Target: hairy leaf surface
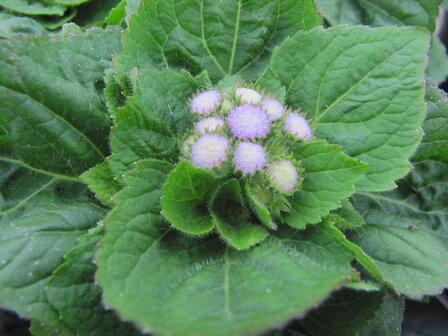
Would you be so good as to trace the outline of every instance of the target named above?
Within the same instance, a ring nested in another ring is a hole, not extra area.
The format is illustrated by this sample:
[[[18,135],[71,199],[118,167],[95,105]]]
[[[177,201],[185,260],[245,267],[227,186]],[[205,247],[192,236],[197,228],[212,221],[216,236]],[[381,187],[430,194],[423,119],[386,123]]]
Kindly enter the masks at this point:
[[[17,165],[12,165],[8,179],[2,182],[1,195],[3,200],[0,211],[0,305],[9,309],[14,310],[25,317],[38,320],[63,330],[67,327],[60,322],[56,311],[48,301],[44,289],[53,272],[63,261],[63,256],[70,248],[76,244],[76,239],[97,223],[105,214],[104,210],[93,203],[85,196],[86,188],[79,184],[62,182],[53,177],[33,173],[24,169]]]
[[[143,329],[162,334],[181,335],[228,335],[257,333],[304,313],[323,299],[344,281],[351,271],[350,263],[351,257],[341,245],[335,244],[331,236],[317,226],[301,233],[291,230],[283,230],[280,237],[272,236],[260,245],[244,251],[237,251],[224,245],[216,236],[194,239],[169,228],[160,215],[159,199],[161,186],[171,167],[163,162],[149,160],[140,162],[126,178],[127,187],[117,195],[117,206],[106,220],[107,233],[99,253],[99,281],[104,290],[104,302],[114,308],[125,318],[137,322]],[[301,288],[288,291],[288,300],[283,296],[288,288]]]
[[[369,164],[366,176],[357,183],[356,188],[362,191],[380,191],[389,190],[395,187],[394,181],[404,176],[411,169],[408,159],[418,145],[422,133],[420,127],[425,113],[423,79],[426,54],[429,43],[429,34],[421,29],[415,28],[385,28],[347,27],[340,26],[326,30],[320,28],[297,34],[283,43],[274,53],[271,66],[287,89],[286,101],[295,108],[301,108],[312,121],[316,136],[341,145],[345,153]]]
[[[330,145],[320,141],[318,142],[304,143],[296,147],[294,154],[294,158],[301,161],[301,165],[305,170],[303,182],[298,191],[295,192],[291,200],[292,206],[291,211],[285,218],[286,223],[296,228],[304,228],[306,224],[313,224],[317,223],[332,210],[341,206],[341,201],[352,195],[355,190],[354,186],[357,181],[362,178],[368,166],[343,154],[341,147],[334,145]]]
[[[109,130],[110,122],[102,96],[104,70],[111,66],[111,54],[120,50],[118,28],[103,29],[95,28],[84,33],[79,30],[63,35],[48,37],[44,36],[5,40],[0,40],[0,123],[6,131],[13,148],[13,158],[25,165],[52,173],[76,176],[103,159],[108,149],[107,136]]]

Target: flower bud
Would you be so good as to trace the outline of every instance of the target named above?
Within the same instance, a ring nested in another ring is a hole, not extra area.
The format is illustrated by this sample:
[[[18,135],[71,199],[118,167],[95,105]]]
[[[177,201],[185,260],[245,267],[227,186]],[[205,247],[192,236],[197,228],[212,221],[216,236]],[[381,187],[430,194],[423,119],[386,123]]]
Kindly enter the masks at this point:
[[[254,139],[258,137],[266,137],[270,129],[270,123],[268,118],[266,114],[260,107],[256,107],[251,105],[245,104],[246,105],[239,106],[230,111],[228,116],[227,121],[231,129],[233,134],[236,138],[245,139]]]
[[[265,111],[270,121],[275,121],[281,118],[283,114],[284,110],[284,109],[281,103],[275,99],[271,98],[266,98],[262,100],[262,110]]]
[[[213,90],[209,90],[201,93],[196,96],[192,99],[190,107],[193,112],[199,114],[208,115],[214,111],[218,107],[221,102],[222,98],[221,94],[217,91]]]
[[[255,91],[256,90],[245,88],[237,88],[235,92],[236,97],[240,98],[241,103],[246,104],[257,105],[261,102],[262,96],[262,95]]]
[[[226,159],[226,155],[228,151],[228,141],[225,136],[217,134],[205,134],[200,137],[192,146],[190,156],[192,163],[197,167],[210,168],[217,167]]]
[[[297,113],[291,113],[286,117],[285,122],[285,130],[289,132],[291,134],[300,139],[308,140],[312,135],[312,131],[308,123],[304,117]]]
[[[257,144],[249,142],[241,142],[235,150],[234,155],[234,161],[236,168],[240,170],[246,174],[255,172],[261,169],[265,165],[266,161],[266,155],[263,147]]]
[[[284,192],[292,192],[297,184],[299,175],[297,170],[295,166],[291,161],[284,159],[279,159],[268,164],[266,169],[267,173],[274,185]]]
[[[209,117],[201,120],[196,124],[195,131],[202,134],[211,133],[215,132],[221,129],[222,129],[225,124],[225,123],[221,118],[212,116],[214,117]]]

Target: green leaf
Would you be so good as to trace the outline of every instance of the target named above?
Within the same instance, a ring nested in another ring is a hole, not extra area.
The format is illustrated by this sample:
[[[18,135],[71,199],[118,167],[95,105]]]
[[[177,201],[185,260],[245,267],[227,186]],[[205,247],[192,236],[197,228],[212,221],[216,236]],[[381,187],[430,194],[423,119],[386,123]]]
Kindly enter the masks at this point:
[[[365,24],[377,26],[419,26],[434,31],[436,23],[435,21],[439,11],[439,6],[442,0],[409,0],[405,1],[399,0],[356,0],[363,11],[365,16],[363,20]]]
[[[102,25],[104,20],[109,16],[111,11],[119,4],[120,0],[93,0],[77,7],[78,13],[74,19],[74,22],[81,26],[85,27],[87,26]]]
[[[72,20],[77,14],[78,13],[76,8],[74,7],[69,7],[65,13],[64,16],[34,16],[35,20],[37,20],[41,25],[50,30],[55,30],[61,27],[63,24],[68,22]]]
[[[277,224],[273,220],[270,213],[268,208],[268,204],[263,203],[256,194],[251,187],[250,183],[245,183],[244,187],[245,195],[247,198],[250,207],[262,224],[271,229],[277,229]]]
[[[413,159],[414,162],[420,162],[427,159],[434,158],[432,159],[448,162],[448,99],[446,93],[443,91],[438,89],[435,83],[428,82],[426,88],[426,95],[427,113],[426,118],[423,124],[423,128],[425,135]]]
[[[435,80],[439,83],[443,83],[446,79],[448,75],[448,60],[447,51],[444,45],[440,39],[437,34],[433,34],[432,40],[432,44],[429,53],[429,62],[428,66],[427,71],[428,76]]]
[[[203,168],[197,168],[187,161],[181,161],[176,168],[169,175],[167,181],[163,187],[163,197],[161,198],[162,214],[175,228],[189,234],[196,235],[202,235],[209,232],[213,229],[214,225],[207,208],[207,202],[216,182],[217,178],[210,172]]]
[[[12,158],[37,170],[69,176],[77,176],[90,167],[104,159],[104,155],[108,150],[107,137],[111,120],[106,112],[102,90],[104,85],[103,78],[105,69],[111,66],[111,54],[120,50],[119,41],[119,31],[115,26],[105,30],[97,28],[84,32],[73,32],[69,34],[49,37],[42,36],[0,41],[0,123],[7,133],[14,150]]]
[[[375,312],[380,306],[382,302],[383,292],[358,291],[347,289],[342,289],[335,293],[317,309],[311,311],[303,320],[299,321],[300,327],[310,335],[317,336],[352,336],[357,334],[374,316]]]
[[[361,213],[365,219],[367,225],[358,228],[347,233],[350,240],[359,245],[374,261],[386,281],[393,285],[395,291],[414,297],[436,294],[442,291],[444,287],[448,286],[448,249],[446,248],[447,238],[442,235],[431,230],[430,223],[421,220],[431,215],[433,211],[422,211],[415,207],[407,199],[401,199],[399,191],[383,194],[376,194],[362,193],[355,198],[355,206]]]
[[[122,0],[118,5],[111,10],[108,16],[104,21],[105,24],[109,25],[114,24],[119,25],[122,23],[126,16],[126,8],[127,4],[126,0]]]
[[[76,239],[97,223],[105,214],[104,210],[93,203],[85,196],[86,188],[81,184],[62,182],[54,178],[38,174],[31,174],[27,170],[20,168],[11,175],[2,187],[2,202],[0,211],[0,306],[13,310],[25,317],[38,320],[64,331],[67,327],[59,321],[58,314],[47,299],[44,289],[53,272],[63,261],[63,256],[70,248],[76,244]]]
[[[98,199],[106,206],[114,206],[114,196],[122,187],[119,183],[115,181],[109,166],[107,162],[105,162],[93,167],[88,170],[81,175],[81,178],[95,194]]]
[[[341,206],[342,200],[351,196],[355,190],[354,185],[365,173],[367,165],[356,160],[348,157],[343,153],[341,147],[327,144],[321,141],[316,142],[304,143],[297,146],[294,151],[294,159],[301,161],[301,166],[305,170],[303,182],[299,189],[294,195],[291,200],[292,207],[290,212],[285,218],[285,222],[291,226],[299,229],[303,228],[308,224],[313,224],[317,223],[332,210]]]
[[[8,38],[15,35],[41,35],[48,34],[44,27],[37,22],[29,18],[16,16],[4,13],[0,13],[0,38]]]
[[[375,313],[375,317],[368,322],[367,326],[360,331],[359,336],[401,336],[401,328],[405,303],[404,298],[388,292],[385,292],[381,306]]]
[[[315,0],[317,8],[324,16],[328,20],[331,25],[347,24],[356,25],[362,23],[362,13],[358,3],[359,0]]]
[[[58,313],[60,320],[78,335],[88,336],[92,335],[130,335],[133,331],[133,327],[128,324],[121,323],[118,317],[111,311],[106,311],[102,305],[101,298],[102,293],[100,287],[94,284],[96,267],[93,263],[94,254],[99,241],[103,234],[102,227],[96,227],[78,239],[78,244],[67,253],[64,258],[65,262],[59,267],[56,270],[46,286],[46,293],[50,304]]]
[[[316,136],[341,145],[345,153],[369,164],[366,176],[357,183],[356,188],[361,191],[380,191],[389,190],[395,187],[394,181],[406,175],[411,167],[407,159],[415,150],[421,138],[420,126],[425,113],[423,79],[429,34],[421,28],[376,28],[339,26],[326,30],[320,28],[307,32],[301,32],[284,42],[274,53],[271,66],[287,89],[286,102],[294,108],[301,108],[312,121]]]
[[[377,281],[383,284],[389,285],[385,280],[379,269],[372,258],[371,258],[363,251],[361,247],[357,245],[346,239],[346,237],[343,233],[333,226],[326,223],[321,223],[327,232],[333,236],[334,240],[341,244],[349,253],[353,255],[357,262],[364,267],[364,269],[368,271],[370,275],[374,277]]]
[[[331,212],[326,218],[326,220],[334,224],[337,228],[342,229],[347,229],[364,225],[363,219],[353,207],[349,200],[343,200],[341,203],[341,207]]]
[[[47,4],[45,2],[37,0],[27,1],[29,0],[0,0],[0,5],[8,10],[22,14],[33,15],[51,15],[62,16],[66,10],[65,6],[53,3]]]
[[[240,182],[233,178],[220,186],[210,200],[210,212],[213,218],[213,221],[222,237],[225,241],[238,250],[243,250],[261,242],[267,237],[268,232],[260,226],[252,224],[250,217],[241,192]]]
[[[285,88],[276,74],[272,70],[270,66],[267,66],[265,71],[256,81],[255,85],[262,88],[267,95],[273,95],[276,99],[280,100],[284,100],[286,92]]]
[[[127,187],[117,195],[117,205],[106,221],[107,232],[98,255],[98,279],[104,291],[104,302],[118,311],[123,318],[134,321],[142,328],[156,334],[213,336],[218,335],[255,334],[304,314],[308,309],[316,305],[347,279],[351,272],[350,262],[351,258],[339,244],[334,244],[334,239],[317,225],[302,232],[285,229],[280,237],[271,236],[260,245],[244,251],[238,251],[225,245],[215,237],[194,239],[167,227],[159,213],[160,188],[170,167],[161,172],[147,166],[143,162],[126,177]],[[285,291],[289,297],[285,301]]]
[[[241,73],[245,79],[255,79],[261,74],[275,46],[287,37],[301,30],[318,26],[321,22],[312,0],[257,0],[243,1],[226,0],[218,2],[212,0],[202,1],[197,0],[165,1],[143,0],[137,13],[130,22],[128,31],[123,37],[124,53],[116,59],[116,64],[121,71],[128,71],[133,68],[156,68],[187,69],[195,75],[206,69],[213,80],[217,81],[228,75]]]
[[[185,72],[176,73],[170,70],[144,70],[138,74],[136,94],[128,99],[124,107],[118,110],[115,120],[115,124],[111,132],[111,141],[112,155],[108,161],[115,176],[120,176],[132,168],[134,163],[143,159],[168,159],[173,162],[178,158],[178,134],[184,134],[186,130],[192,126],[192,114],[188,108],[188,100],[199,88],[195,79]]]

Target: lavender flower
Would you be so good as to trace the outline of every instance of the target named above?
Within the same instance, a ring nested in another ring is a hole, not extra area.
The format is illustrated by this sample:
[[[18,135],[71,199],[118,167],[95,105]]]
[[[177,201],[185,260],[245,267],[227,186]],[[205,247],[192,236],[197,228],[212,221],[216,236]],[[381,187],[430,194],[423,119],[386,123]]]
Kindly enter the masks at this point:
[[[228,141],[225,136],[217,134],[204,134],[192,145],[191,150],[190,157],[193,164],[198,167],[208,168],[217,167],[226,159],[226,155],[228,151]]]
[[[212,116],[214,117],[209,117],[201,120],[196,124],[195,131],[202,134],[211,133],[215,132],[223,128],[223,127],[225,123],[221,118]]]
[[[201,93],[196,96],[192,99],[191,105],[191,110],[195,113],[201,114],[208,115],[214,111],[218,107],[221,102],[222,98],[221,94],[217,91],[213,90],[209,90]]]
[[[297,113],[291,113],[286,117],[285,122],[285,130],[289,132],[291,134],[300,139],[308,140],[312,135],[312,131],[308,123],[305,118]]]
[[[291,161],[284,159],[279,159],[268,164],[266,169],[267,173],[274,185],[284,192],[292,192],[297,184],[299,175],[297,169]]]
[[[241,170],[244,174],[252,173],[261,169],[265,165],[266,161],[266,155],[263,147],[257,144],[249,142],[241,142],[237,147],[234,153],[234,162],[237,169]]]
[[[281,103],[275,99],[271,98],[266,98],[262,100],[262,107],[263,111],[265,111],[270,121],[275,121],[281,118],[282,114],[283,116],[284,109]]]
[[[263,96],[254,90],[246,88],[237,88],[235,93],[237,98],[238,96],[240,99],[241,103],[245,104],[258,105],[261,101],[262,97]]]
[[[251,105],[245,104],[246,105],[239,106],[230,111],[228,116],[227,121],[232,131],[234,136],[241,139],[254,139],[258,137],[266,137],[270,129],[270,123],[267,114],[259,107],[255,107]]]

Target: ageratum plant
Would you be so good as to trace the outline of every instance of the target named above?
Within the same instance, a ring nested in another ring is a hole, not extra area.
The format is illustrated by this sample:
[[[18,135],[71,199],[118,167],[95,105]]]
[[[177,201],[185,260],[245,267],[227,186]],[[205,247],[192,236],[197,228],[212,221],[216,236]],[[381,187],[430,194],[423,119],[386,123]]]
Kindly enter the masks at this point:
[[[186,1],[127,0],[100,18],[102,27],[87,28],[68,23],[57,33],[14,35],[0,41],[0,217],[0,306],[31,320],[32,335],[199,335],[210,336],[253,335],[399,335],[405,297],[417,300],[440,294],[448,284],[447,169],[447,97],[430,77],[443,81],[447,56],[433,33],[440,0],[341,1],[311,0]]]

